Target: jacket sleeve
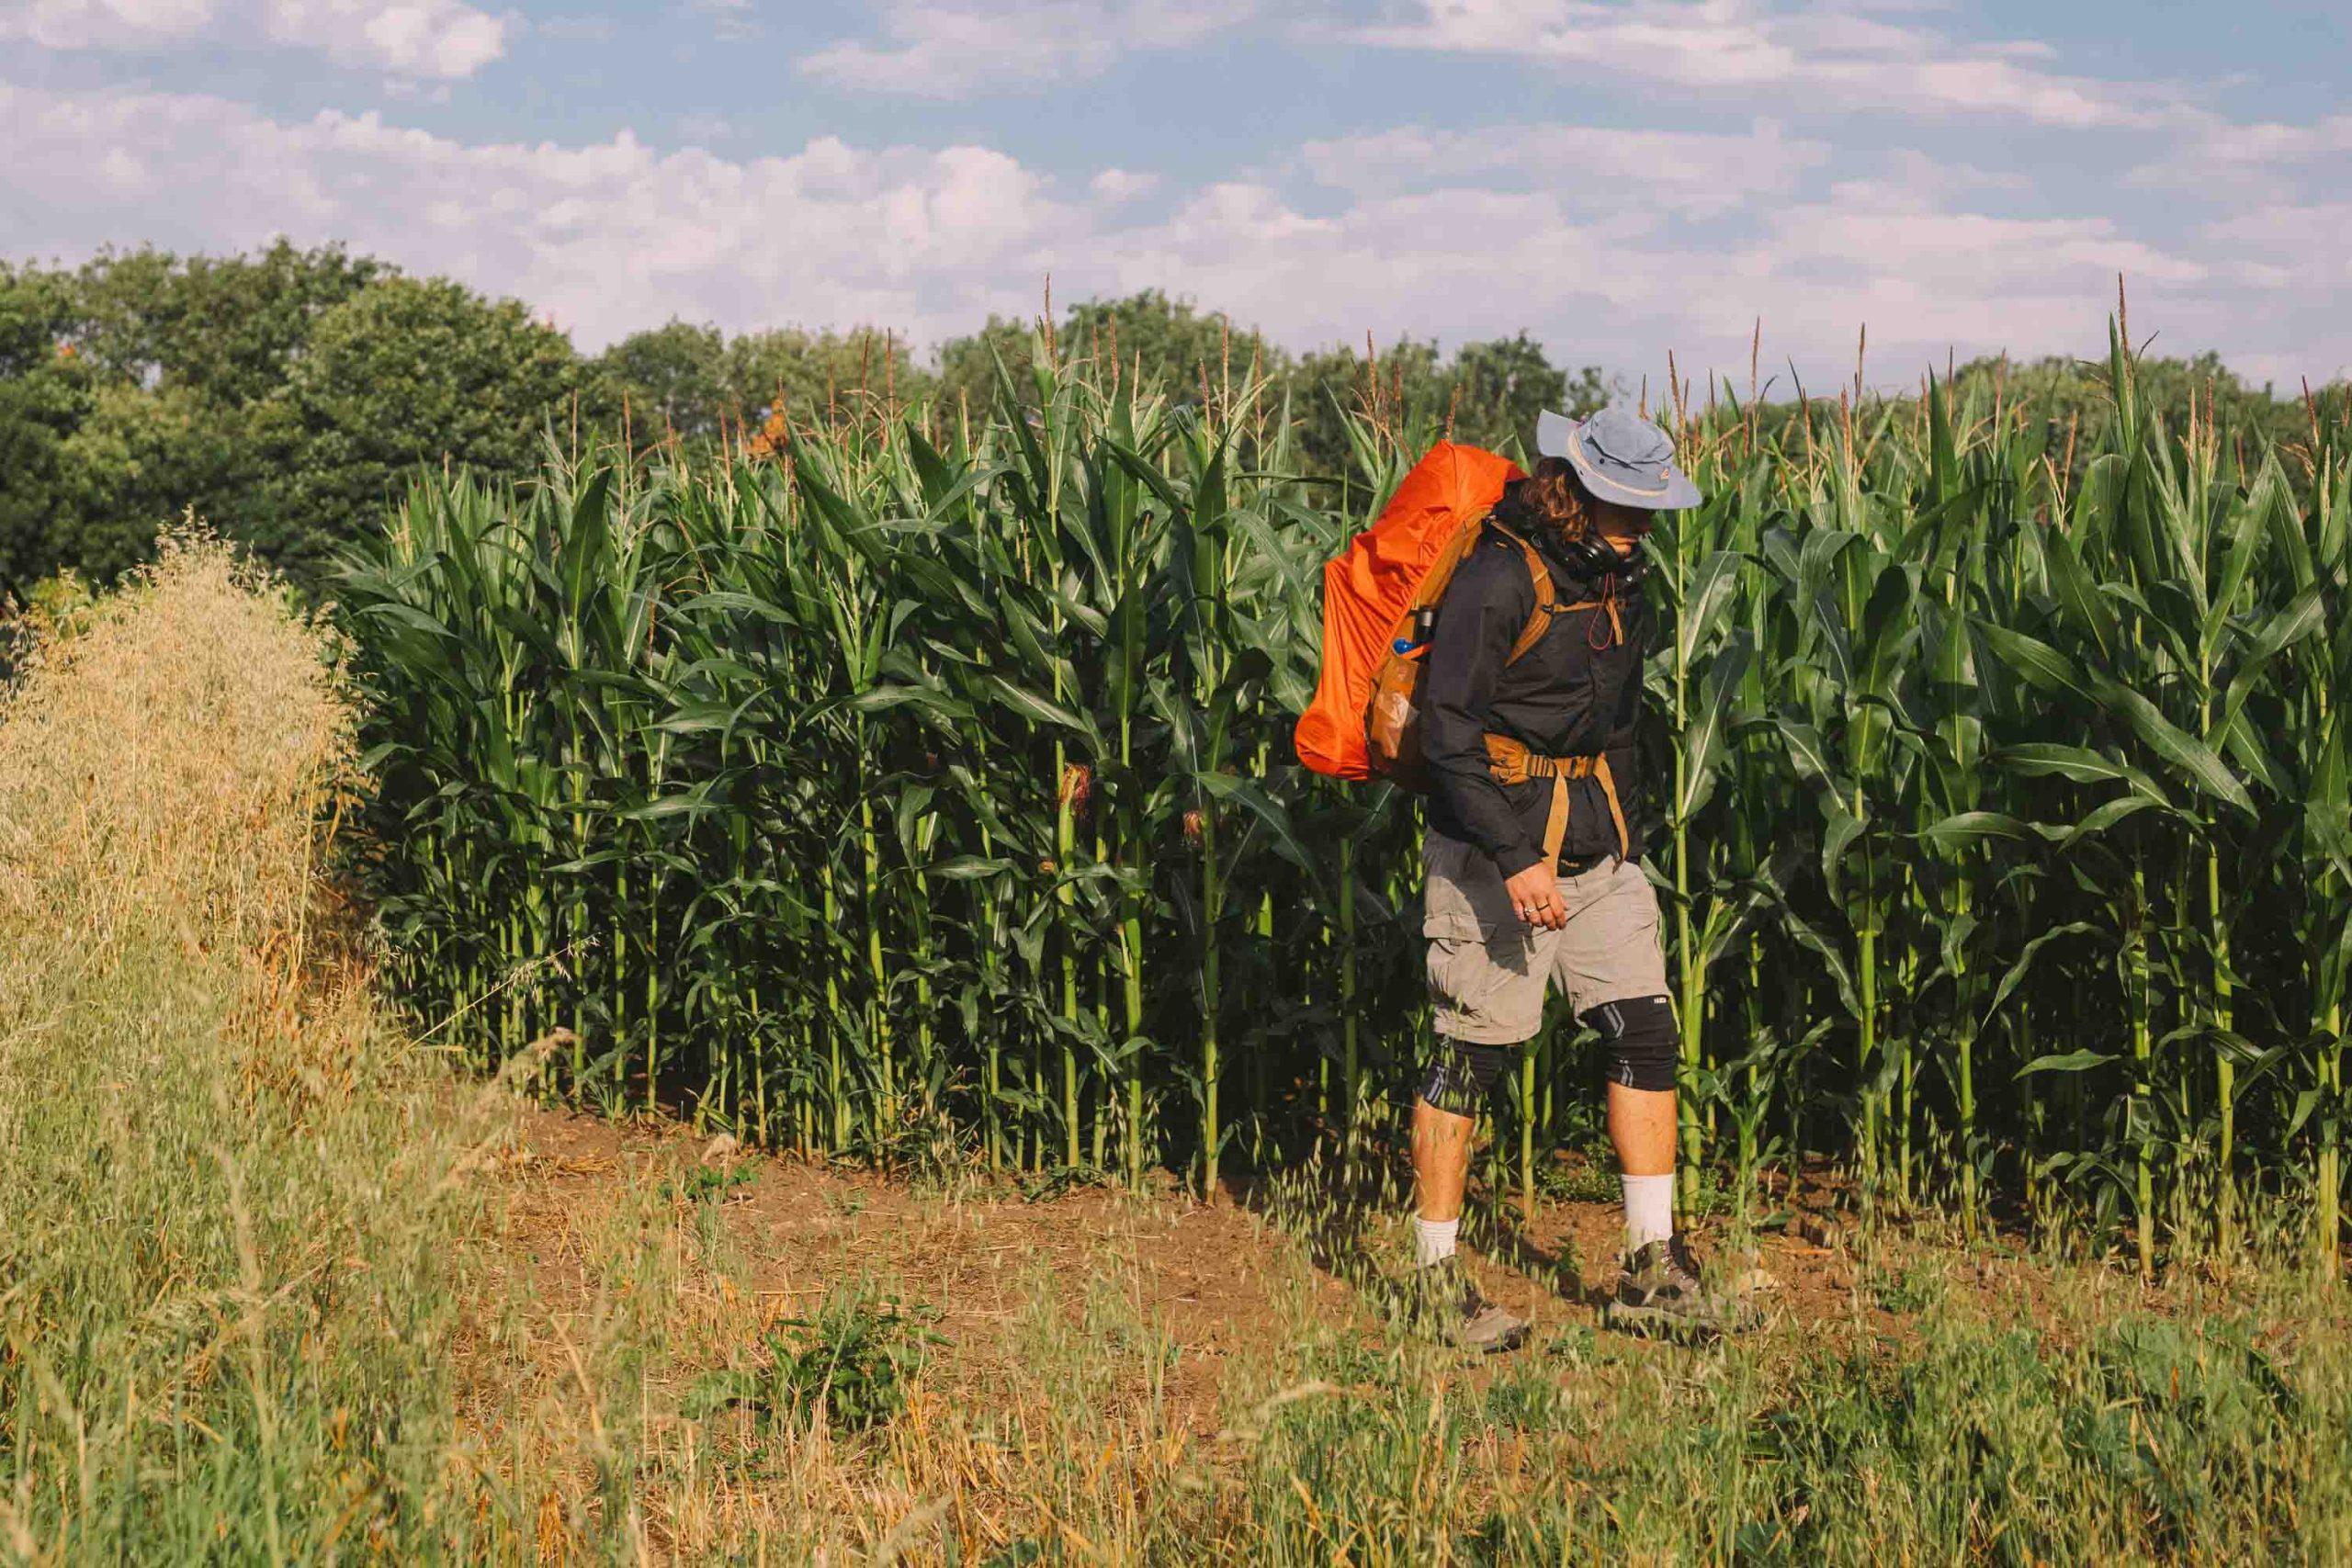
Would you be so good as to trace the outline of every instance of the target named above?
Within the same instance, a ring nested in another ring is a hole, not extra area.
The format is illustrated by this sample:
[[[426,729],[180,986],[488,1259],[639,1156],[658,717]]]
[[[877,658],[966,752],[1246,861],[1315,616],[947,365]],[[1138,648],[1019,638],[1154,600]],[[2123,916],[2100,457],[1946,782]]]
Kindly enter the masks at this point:
[[[1510,649],[1535,606],[1534,589],[1519,552],[1482,544],[1460,565],[1441,603],[1429,653],[1421,716],[1422,751],[1433,788],[1476,846],[1491,856],[1506,879],[1543,859],[1542,851],[1522,824],[1502,787],[1492,778],[1483,738],[1488,727],[1488,707]]]

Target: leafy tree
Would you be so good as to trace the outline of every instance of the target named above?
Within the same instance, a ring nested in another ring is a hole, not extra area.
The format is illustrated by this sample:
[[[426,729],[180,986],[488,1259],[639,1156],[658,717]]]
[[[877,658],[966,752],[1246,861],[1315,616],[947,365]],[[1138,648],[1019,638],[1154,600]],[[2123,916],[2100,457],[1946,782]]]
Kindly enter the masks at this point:
[[[1586,366],[1573,377],[1550,363],[1542,346],[1522,331],[1514,337],[1463,344],[1444,378],[1449,419],[1455,438],[1492,449],[1516,452],[1532,448],[1533,428],[1542,412],[1554,411],[1582,418],[1605,405],[1614,389],[1598,367]]]
[[[1366,412],[1399,430],[1453,438],[1521,457],[1531,448],[1537,414],[1548,408],[1579,417],[1599,409],[1621,390],[1598,367],[1586,367],[1572,376],[1553,367],[1541,345],[1523,332],[1513,337],[1463,344],[1450,363],[1442,360],[1436,342],[1405,338],[1364,359],[1347,345],[1303,356],[1290,378],[1292,408],[1309,472],[1344,478],[1351,467],[1342,412]]]
[[[1289,369],[1290,355],[1267,343],[1255,328],[1236,328],[1225,315],[1202,312],[1196,306],[1153,288],[1121,299],[1082,303],[1069,310],[1059,330],[1064,343],[1091,357],[1116,358],[1125,373],[1139,368],[1145,382],[1164,386],[1179,401],[1198,400],[1205,384],[1212,397],[1223,398],[1228,380],[1237,391],[1254,366],[1262,374],[1280,376]]]
[[[519,300],[488,300],[454,281],[380,278],[318,318],[261,434],[281,460],[273,490],[277,558],[299,570],[315,567],[336,543],[379,514],[388,498],[422,465],[458,465],[491,479],[520,479],[537,472],[545,432],[571,414],[576,393],[601,410],[605,392],[562,332],[534,320]]]
[[[68,320],[65,291],[53,275],[0,265],[0,598],[27,599],[33,582],[67,560],[56,531],[68,475],[66,444],[90,409],[94,378],[62,335]]]
[[[2067,469],[2067,494],[2076,491],[2093,457],[2105,447],[2115,412],[2105,364],[2053,355],[2025,361],[1988,355],[1962,363],[1950,372],[1954,399],[2021,412],[2041,423],[2047,460]],[[2252,388],[2210,351],[2188,359],[2146,357],[2133,360],[2134,383],[2139,402],[2164,424],[2179,431],[2192,416],[2229,432],[2247,465],[2255,462],[2254,445],[2261,443],[2291,454],[2310,446],[2313,411],[2299,395],[2279,399],[2270,387]],[[1815,441],[1838,440],[1838,389],[1811,389],[1810,412]],[[1758,412],[1762,428],[1783,435],[1798,426],[1804,405],[1794,400],[1766,403]],[[2352,386],[2338,382],[2312,391],[2323,424],[2352,396]],[[1914,423],[1922,416],[1917,393],[1905,393],[1890,400],[1896,419]],[[2289,461],[2286,473],[2300,491],[2309,477],[2301,461]]]
[[[2025,407],[2048,423],[2052,455],[2064,458],[2072,435],[2074,480],[2077,480],[2105,440],[2115,412],[2103,362],[2091,364],[2059,355],[2016,364],[1995,356],[1972,360],[1959,368],[1954,378],[1961,389],[1998,388],[2007,407]],[[2134,361],[2136,389],[2144,404],[2177,429],[2188,419],[2192,400],[2201,421],[2209,409],[2223,429],[2259,435],[2274,445],[2308,439],[2307,413],[2299,400],[2278,400],[2268,388],[2250,388],[2210,350],[2188,360],[2149,358]]]
[[[999,362],[1013,374],[1016,388],[1022,387],[1021,371],[1028,361],[1033,323],[991,314],[977,333],[944,341],[937,352],[937,388],[942,407],[952,412],[966,408],[983,412],[992,406]]]
[[[1444,416],[1439,377],[1441,362],[1435,342],[1400,338],[1393,346],[1361,356],[1347,344],[1302,355],[1288,380],[1290,407],[1307,473],[1345,478],[1354,467],[1344,426],[1347,412],[1371,412],[1388,423],[1416,423],[1433,430]]]
[[[301,251],[282,239],[256,256],[181,257],[152,249],[102,254],[74,274],[72,337],[80,355],[103,376],[148,388],[184,388],[217,405],[241,408],[277,391],[317,319],[392,269],[373,258],[351,258],[339,244]]]
[[[656,433],[667,429],[690,441],[714,437],[729,402],[724,339],[716,325],[694,325],[674,318],[662,327],[638,332],[615,343],[596,360],[597,367],[615,390],[626,398],[631,423]]]
[[[1254,365],[1261,374],[1279,378],[1290,372],[1291,356],[1258,332],[1155,288],[1122,298],[1085,301],[1068,308],[1055,326],[1058,344],[1064,350],[1107,362],[1115,357],[1125,376],[1136,375],[1180,402],[1197,401],[1205,381],[1220,398],[1228,374],[1237,392]],[[993,397],[998,360],[1014,373],[1016,388],[1029,358],[1033,322],[992,315],[978,333],[946,342],[938,349],[938,382],[943,400],[951,408],[966,402],[978,409]]]
[[[190,509],[273,558],[280,556],[269,523],[250,502],[266,471],[248,436],[254,422],[252,410],[218,405],[183,384],[149,390],[118,378],[99,384],[79,425],[63,445],[57,518],[62,528],[52,543],[53,560],[96,582],[107,581],[151,557],[160,526]]]
[[[269,405],[317,317],[389,270],[332,246],[304,252],[282,242],[255,256],[180,258],[153,249],[105,254],[74,270],[28,268],[0,275],[0,448],[8,472],[0,481],[0,573],[20,583],[66,567],[102,581],[148,556],[159,525],[192,507],[224,533],[280,559],[285,540],[272,495],[277,451],[257,437],[271,423]]]
[[[728,344],[725,363],[730,420],[758,420],[781,400],[796,422],[822,418],[830,422],[862,416],[877,403],[901,410],[935,389],[935,379],[915,365],[909,338],[903,333],[862,325],[846,333],[776,329],[738,335]]]
[[[594,364],[613,389],[625,396],[639,444],[668,433],[687,443],[714,443],[725,428],[756,427],[780,401],[797,420],[832,420],[858,416],[876,401],[904,407],[928,392],[933,379],[917,367],[904,335],[865,326],[842,333],[775,329],[726,337],[716,326],[689,324],[673,319],[662,327],[633,334],[612,345]]]

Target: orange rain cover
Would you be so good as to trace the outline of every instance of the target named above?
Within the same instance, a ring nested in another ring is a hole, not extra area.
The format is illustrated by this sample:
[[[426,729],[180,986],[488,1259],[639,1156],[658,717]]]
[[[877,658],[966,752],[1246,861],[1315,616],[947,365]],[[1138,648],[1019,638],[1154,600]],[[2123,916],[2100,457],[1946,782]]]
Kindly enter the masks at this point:
[[[1439,444],[1408,474],[1377,521],[1325,568],[1323,648],[1317,691],[1295,728],[1295,745],[1301,761],[1314,772],[1345,780],[1370,777],[1363,718],[1376,673],[1419,582],[1444,546],[1463,523],[1498,502],[1508,481],[1524,477],[1515,464],[1488,451],[1448,442]]]

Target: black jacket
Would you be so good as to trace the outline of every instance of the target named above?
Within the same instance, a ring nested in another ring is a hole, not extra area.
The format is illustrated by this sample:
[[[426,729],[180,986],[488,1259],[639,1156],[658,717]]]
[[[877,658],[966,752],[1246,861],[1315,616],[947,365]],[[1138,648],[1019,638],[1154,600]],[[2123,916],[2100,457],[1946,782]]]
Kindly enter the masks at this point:
[[[1506,665],[1509,652],[1533,612],[1537,596],[1519,545],[1490,526],[1448,585],[1436,617],[1423,691],[1420,744],[1431,780],[1430,826],[1490,854],[1506,878],[1540,861],[1554,785],[1544,778],[1509,787],[1493,780],[1482,736],[1490,731],[1511,737],[1543,756],[1606,754],[1627,818],[1634,858],[1643,852],[1634,731],[1641,703],[1643,660],[1652,626],[1638,584],[1627,580],[1617,585],[1623,640],[1598,649],[1611,635],[1605,610],[1566,610],[1566,605],[1601,598],[1600,584],[1577,579],[1545,547],[1545,530],[1519,515],[1508,492],[1494,520],[1536,544],[1552,574],[1557,606],[1550,628],[1516,664]],[[1616,827],[1598,780],[1570,781],[1570,816],[1561,858],[1575,861],[1618,852]]]

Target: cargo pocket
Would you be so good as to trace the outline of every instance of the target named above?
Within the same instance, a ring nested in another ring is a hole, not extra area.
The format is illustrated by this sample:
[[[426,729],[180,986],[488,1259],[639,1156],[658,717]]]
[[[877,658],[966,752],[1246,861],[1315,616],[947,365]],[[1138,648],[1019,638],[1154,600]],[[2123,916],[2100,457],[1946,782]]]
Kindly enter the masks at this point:
[[[1433,834],[1425,838],[1423,849],[1424,886],[1423,935],[1434,941],[1482,942],[1490,932],[1483,927],[1463,882],[1469,856],[1476,852],[1468,845]]]
[[[1488,1021],[1482,1008],[1493,985],[1492,966],[1486,962],[1485,948],[1474,938],[1465,940],[1433,936],[1429,942],[1426,957],[1426,977],[1438,1033],[1463,1036],[1474,1034]]]
[[[1426,836],[1423,848],[1424,890],[1423,936],[1432,939],[1489,944],[1499,932],[1516,933],[1521,928],[1501,878],[1491,859],[1468,843],[1433,833]]]
[[[1473,939],[1430,938],[1427,953],[1427,977],[1437,1032],[1468,1043],[1492,1044],[1516,1043],[1533,1035],[1540,1022],[1545,981],[1529,970],[1532,946],[1524,939],[1504,931],[1490,943]]]

